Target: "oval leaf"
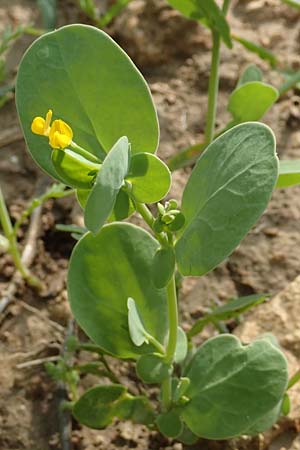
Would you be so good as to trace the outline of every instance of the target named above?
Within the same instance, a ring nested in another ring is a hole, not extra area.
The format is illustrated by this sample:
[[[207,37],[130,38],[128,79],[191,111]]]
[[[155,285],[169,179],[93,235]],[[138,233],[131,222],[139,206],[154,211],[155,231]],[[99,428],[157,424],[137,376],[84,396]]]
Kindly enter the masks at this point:
[[[256,121],[262,118],[263,116],[276,101],[278,99],[279,95],[278,91],[273,86],[257,81],[251,81],[253,82],[244,83],[233,91],[229,99],[228,110],[232,115],[236,124],[249,121]]]
[[[128,323],[130,335],[133,342],[136,346],[140,347],[144,343],[148,343],[147,333],[144,327],[141,319],[135,302],[133,298],[128,298],[127,304],[128,310]]]
[[[171,173],[167,166],[156,156],[148,153],[141,153],[134,155],[131,159],[130,170],[126,179],[132,183],[132,194],[138,202],[147,203],[154,203],[159,201],[166,196],[170,188],[171,182]]]
[[[179,270],[184,275],[202,275],[211,270],[232,252],[260,216],[266,207],[270,198],[277,179],[278,167],[278,161],[275,152],[275,139],[273,133],[267,126],[257,123],[246,123],[235,127],[225,133],[213,142],[200,157],[193,171],[184,191],[182,203],[182,211],[186,220],[182,234],[175,247]]]
[[[263,79],[263,75],[261,69],[254,64],[249,64],[246,68],[240,77],[238,81],[237,87],[249,82],[257,81],[261,82]]]
[[[137,374],[141,380],[145,383],[152,384],[160,383],[169,376],[172,371],[172,367],[164,362],[163,356],[159,354],[147,354],[141,356],[138,360],[136,366],[136,370]]]
[[[188,348],[188,344],[187,337],[185,333],[181,327],[178,327],[177,334],[177,338],[176,349],[174,357],[174,361],[178,364],[179,364],[185,360],[187,354]]]
[[[95,183],[87,200],[84,217],[86,227],[95,234],[99,231],[109,217],[113,210],[116,200],[118,194],[124,181],[124,179],[128,171],[129,159],[129,145],[127,137],[124,136],[119,139],[113,147],[105,159],[97,176]]]
[[[185,395],[192,400],[183,408],[182,417],[189,428],[198,436],[209,439],[225,439],[244,434],[261,419],[272,411],[283,397],[288,381],[287,362],[282,352],[265,339],[258,340],[247,346],[242,346],[239,340],[231,335],[224,335],[209,339],[200,347],[191,362],[185,375],[190,379],[190,385]]]
[[[111,423],[116,413],[116,405],[121,398],[126,392],[126,388],[121,385],[111,385],[107,386],[98,386],[91,389],[84,393],[81,398],[77,401],[73,407],[72,412],[75,418],[81,423],[91,428],[100,429],[104,428]]]
[[[57,179],[51,160],[51,151],[46,138],[32,134],[30,126],[34,116],[44,116],[50,107],[54,113],[54,119],[61,118],[70,125],[74,133],[74,141],[102,159],[120,136],[127,135],[131,143],[133,155],[142,149],[152,154],[156,151],[159,133],[156,113],[148,86],[141,74],[126,54],[108,35],[96,28],[85,25],[70,25],[44,35],[35,41],[23,57],[18,74],[16,89],[16,99],[19,116],[29,151],[36,162],[50,175]]]
[[[133,225],[124,223],[115,223],[104,226],[96,237],[89,233],[84,236],[75,247],[72,254],[68,276],[68,290],[72,311],[77,321],[90,338],[106,351],[121,358],[137,358],[140,354],[152,352],[155,348],[148,344],[137,348],[133,343],[129,334],[128,321],[127,298],[133,297],[143,318],[144,325],[148,332],[163,345],[168,329],[166,289],[156,289],[151,280],[151,266],[154,255],[158,247],[158,243],[145,231]]]
[[[161,414],[157,417],[156,422],[157,425],[159,430],[164,436],[175,439],[177,437],[182,434],[183,428],[183,424],[180,418],[178,413],[174,410],[170,410],[170,411]]]
[[[156,253],[153,260],[152,271],[152,276],[154,284],[158,288],[162,288],[166,286],[170,280],[174,272],[175,268],[175,255],[174,250],[171,246],[166,248],[160,248]]]

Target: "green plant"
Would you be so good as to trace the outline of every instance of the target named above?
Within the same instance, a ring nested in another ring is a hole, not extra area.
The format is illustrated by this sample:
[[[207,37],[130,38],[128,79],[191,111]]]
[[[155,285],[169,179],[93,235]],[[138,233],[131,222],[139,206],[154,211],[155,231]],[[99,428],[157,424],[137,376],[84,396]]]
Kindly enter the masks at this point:
[[[235,89],[230,96],[227,109],[232,114],[232,120],[217,134],[220,135],[235,125],[249,121],[259,121],[278,99],[282,95],[300,82],[300,70],[292,73],[288,70],[282,71],[278,70],[278,61],[275,55],[266,49],[246,39],[231,32],[226,16],[231,0],[224,0],[222,8],[218,6],[215,0],[167,0],[169,4],[189,19],[195,20],[210,29],[212,38],[212,45],[211,68],[209,80],[208,99],[208,106],[204,136],[204,141],[183,150],[169,160],[168,165],[172,171],[194,163],[199,156],[215,137],[215,123],[219,84],[219,69],[221,40],[230,49],[233,45],[233,41],[237,42],[249,51],[254,53],[270,64],[271,68],[278,71],[284,76],[285,80],[277,89],[263,81],[263,76],[261,71],[253,65],[247,67],[241,76]],[[283,0],[283,2],[299,8],[300,2],[292,0]],[[281,176],[281,165],[278,170]],[[282,172],[285,176],[285,167]]]
[[[79,7],[84,11],[87,16],[92,19],[94,23],[97,27],[102,28],[108,25],[132,0],[117,0],[109,7],[104,11],[100,11],[96,6],[94,0],[78,0]]]
[[[180,209],[175,200],[162,201],[169,191],[171,179],[167,166],[155,155],[159,136],[157,116],[150,92],[142,76],[122,49],[106,34],[92,27],[80,25],[64,27],[37,40],[24,55],[18,74],[16,94],[17,108],[29,151],[36,162],[46,173],[76,190],[78,200],[83,209],[87,233],[81,236],[71,255],[68,277],[68,292],[72,311],[79,324],[94,343],[85,345],[86,350],[136,362],[136,374],[144,384],[157,384],[160,388],[156,404],[151,404],[146,394],[134,395],[114,378],[112,384],[93,387],[77,399],[74,392],[71,406],[74,417],[80,422],[93,428],[104,428],[116,417],[143,423],[185,443],[192,443],[199,437],[211,439],[224,439],[245,434],[255,434],[270,427],[280,416],[288,385],[287,362],[273,336],[263,336],[246,346],[231,334],[223,334],[209,339],[197,349],[191,338],[209,322],[216,323],[238,315],[262,301],[262,297],[238,299],[221,308],[210,312],[186,334],[179,325],[177,292],[175,282],[176,270],[183,276],[203,276],[222,262],[236,247],[266,208],[278,178],[278,162],[275,151],[275,137],[269,127],[256,122],[246,122],[232,127],[208,145],[193,170],[184,190]],[[55,377],[70,381],[74,391],[74,371],[62,363],[56,368],[49,368]],[[150,231],[122,221],[135,212],[139,213]],[[223,20],[218,31],[230,45],[228,30]],[[211,108],[209,139],[213,138],[214,107]],[[216,38],[215,59],[220,37]],[[238,106],[234,101],[232,110],[238,112]],[[275,90],[267,88],[273,98]]]
[[[70,189],[66,190],[66,186],[61,183],[55,183],[41,196],[32,200],[27,208],[23,210],[18,220],[13,225],[10,219],[3,193],[0,185],[0,223],[4,233],[3,237],[0,233],[0,249],[11,254],[15,266],[25,281],[31,286],[40,289],[42,285],[41,281],[34,276],[26,266],[22,260],[18,247],[18,231],[25,221],[32,213],[36,208],[51,198],[61,198],[72,194],[74,192]]]

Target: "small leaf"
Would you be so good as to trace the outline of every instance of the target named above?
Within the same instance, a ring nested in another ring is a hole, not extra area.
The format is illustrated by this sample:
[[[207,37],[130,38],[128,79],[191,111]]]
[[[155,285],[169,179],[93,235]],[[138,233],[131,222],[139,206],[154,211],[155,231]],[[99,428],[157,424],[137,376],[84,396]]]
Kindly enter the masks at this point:
[[[179,435],[177,439],[184,444],[188,445],[192,445],[196,443],[199,439],[198,436],[197,436],[186,426],[184,426],[182,433]]]
[[[128,324],[129,328],[130,336],[134,344],[139,347],[145,343],[149,344],[147,337],[147,333],[144,327],[141,319],[135,302],[133,298],[128,298],[127,304],[128,310]]]
[[[276,101],[279,96],[278,90],[270,85],[257,81],[253,81],[251,82],[245,83],[235,89],[230,96],[229,100],[228,109],[231,113],[236,124],[249,121],[258,121],[270,108]]]
[[[246,67],[246,68],[240,77],[238,81],[237,87],[249,82],[253,82],[255,81],[262,82],[263,78],[263,76],[262,72],[259,67],[258,68],[255,64],[251,64]]]
[[[158,288],[162,288],[166,286],[172,277],[175,269],[175,255],[174,250],[171,246],[166,248],[162,248],[158,249],[153,259],[152,270],[152,274],[154,285]]]
[[[174,359],[177,364],[179,364],[183,362],[186,357],[188,349],[188,344],[187,337],[185,333],[180,326],[179,328],[178,326],[177,337],[177,341],[175,354]]]
[[[218,320],[226,320],[230,319],[239,315],[260,304],[265,301],[268,296],[265,294],[255,294],[250,296],[240,297],[235,299],[229,300],[226,304],[216,308],[207,317],[212,317]]]
[[[277,65],[277,58],[274,54],[263,47],[256,44],[251,41],[245,39],[240,36],[234,35],[236,34],[231,34],[231,38],[236,41],[238,42],[251,52],[256,54],[263,60],[264,60],[268,61],[272,68],[276,67]]]
[[[287,417],[290,412],[291,408],[291,404],[289,395],[286,393],[285,393],[281,407],[281,414]]]
[[[121,399],[118,403],[116,409],[116,414],[120,419],[125,420],[131,420],[132,422],[147,425],[153,424],[155,417],[153,409],[147,397],[142,396],[138,396],[134,397],[128,394],[127,396]]]
[[[279,188],[283,188],[295,185],[300,184],[300,160],[280,160],[279,163],[279,176],[278,178],[276,187]]]
[[[56,0],[37,0],[37,4],[40,10],[41,10],[43,21],[43,25],[45,29],[50,30],[54,29],[56,25]]]
[[[131,159],[129,172],[126,178],[132,185],[132,190],[131,192],[133,196],[138,202],[147,203],[154,203],[159,201],[166,196],[170,188],[171,182],[171,175],[167,166],[155,155],[148,153],[140,153],[133,156]]]
[[[288,380],[287,362],[282,352],[265,339],[256,340],[251,345],[243,346],[234,335],[220,335],[205,342],[198,350],[188,367],[185,374],[190,380],[190,385],[185,395],[191,400],[185,405],[182,411],[182,417],[188,427],[200,437],[208,439],[226,439],[248,433],[248,429],[255,426],[273,411],[281,400],[285,392]]]
[[[262,214],[268,203],[277,179],[278,171],[278,162],[275,151],[275,140],[273,132],[265,125],[258,123],[247,123],[237,126],[226,132],[211,143],[200,157],[194,168],[183,193],[182,206],[182,212],[185,217],[185,225],[175,246],[176,258],[179,270],[182,275],[203,275],[211,270],[232,253],[235,248]]]
[[[185,377],[181,377],[176,387],[174,394],[174,402],[177,403],[179,402],[180,398],[184,395],[188,388],[190,384],[190,382],[189,378]]]
[[[130,155],[129,150],[129,145],[127,137],[121,137],[116,143],[106,157],[98,174],[95,183],[87,200],[84,217],[86,227],[95,234],[99,231],[112,212],[119,192],[123,183],[128,170],[129,159]]]
[[[160,432],[166,437],[175,439],[176,438],[182,433],[183,429],[183,424],[180,418],[178,413],[174,410],[170,410],[170,411],[161,414],[157,417],[156,422],[157,425]]]
[[[126,392],[126,388],[121,385],[110,385],[106,386],[97,386],[87,391],[74,405],[72,412],[77,421],[91,428],[100,429],[104,428],[111,423],[116,414],[116,407],[117,403]]]
[[[229,26],[224,15],[222,11],[214,0],[167,0],[172,6],[180,11],[184,15],[189,18],[193,20],[201,21],[210,28],[217,31],[221,36],[227,46],[231,49],[232,45]]]
[[[137,374],[141,380],[145,383],[149,384],[153,384],[160,383],[171,374],[172,370],[171,366],[165,363],[162,355],[156,353],[151,354],[147,354],[143,355],[139,358],[137,362],[136,369]]]

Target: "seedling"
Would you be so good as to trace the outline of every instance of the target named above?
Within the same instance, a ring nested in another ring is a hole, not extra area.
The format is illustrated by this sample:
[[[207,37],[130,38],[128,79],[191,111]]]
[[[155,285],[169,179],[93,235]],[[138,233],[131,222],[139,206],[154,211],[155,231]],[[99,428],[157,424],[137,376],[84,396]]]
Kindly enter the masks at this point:
[[[137,377],[145,384],[157,384],[160,389],[156,405],[151,404],[146,395],[135,396],[118,382],[93,387],[72,403],[72,413],[78,421],[93,428],[104,428],[116,418],[143,423],[185,443],[192,443],[200,437],[211,439],[225,439],[245,434],[252,435],[268,429],[279,419],[288,384],[287,361],[272,336],[264,336],[245,346],[234,335],[224,334],[209,339],[197,349],[191,339],[203,326],[197,322],[186,335],[179,323],[177,295],[175,281],[176,270],[183,276],[203,276],[228,257],[265,210],[277,181],[278,171],[274,133],[266,126],[256,122],[247,122],[234,126],[210,143],[197,162],[184,189],[180,208],[175,200],[165,200],[171,184],[170,171],[156,154],[159,136],[157,115],[149,89],[141,74],[121,48],[105,33],[89,26],[71,25],[43,36],[34,42],[23,58],[18,74],[16,94],[17,108],[29,151],[38,165],[52,177],[76,190],[78,200],[83,209],[85,225],[89,231],[80,238],[72,253],[68,275],[68,294],[74,317],[94,344],[86,344],[97,353],[135,362]],[[240,300],[211,312],[205,321],[223,320],[260,302],[260,297]],[[139,213],[149,230],[123,221],[134,213]],[[219,31],[230,44],[227,28],[221,26]]]

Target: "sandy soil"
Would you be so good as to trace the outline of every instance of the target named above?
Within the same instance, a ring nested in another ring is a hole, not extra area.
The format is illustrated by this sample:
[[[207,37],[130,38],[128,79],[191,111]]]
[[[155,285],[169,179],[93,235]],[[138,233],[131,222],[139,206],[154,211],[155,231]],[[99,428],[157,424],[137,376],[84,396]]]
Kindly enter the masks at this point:
[[[68,259],[74,243],[73,239],[54,229],[55,223],[69,223],[80,220],[79,211],[71,198],[50,202],[44,205],[37,255],[32,270],[45,281],[47,287],[41,295],[21,286],[17,293],[17,300],[0,319],[0,353],[2,363],[0,367],[0,450],[41,450],[60,449],[57,401],[57,386],[47,375],[42,365],[17,370],[18,364],[59,354],[65,334],[50,321],[65,327],[71,317],[67,299],[65,281]],[[273,302],[248,315],[247,320],[235,331],[246,340],[267,329],[277,335],[289,359],[292,373],[298,368],[300,328],[299,321],[299,302],[300,282],[287,287],[300,273],[300,242],[299,223],[300,215],[299,186],[285,190],[276,190],[265,214],[230,258],[210,274],[200,279],[189,279],[184,283],[181,296],[181,316],[184,328],[202,314],[204,308],[213,300],[223,301],[234,296],[262,292],[276,294],[285,289]],[[203,136],[207,101],[206,92],[210,66],[210,37],[208,32],[193,22],[187,21],[167,6],[164,0],[133,0],[129,7],[117,18],[107,31],[122,45],[142,71],[150,85],[158,109],[161,131],[160,157],[166,159],[184,147],[200,141]],[[299,68],[300,13],[276,0],[232,1],[229,19],[233,31],[264,45],[278,55],[281,64]],[[141,450],[184,449],[181,444],[166,440],[141,426],[117,422],[104,431],[93,431],[73,423],[72,438],[75,450],[128,449],[134,448]],[[0,148],[0,180],[9,204],[11,215],[15,220],[34,192],[41,175],[26,152],[23,140]],[[296,405],[290,418],[286,419],[263,437],[226,442],[200,442],[192,448],[202,450],[264,450],[298,450],[300,446],[297,436],[300,415],[299,394],[297,390],[295,396]],[[274,129],[278,143],[278,153],[281,158],[300,158],[300,91],[294,90],[282,97],[263,120]],[[218,111],[218,127],[222,127],[228,119],[226,108],[228,97],[244,67],[251,62],[258,63],[267,79],[275,84],[280,80],[275,72],[269,73],[268,65],[236,44],[232,51],[222,48],[220,95]],[[35,6],[31,0],[0,0],[0,31],[8,24],[40,22]],[[14,105],[12,101],[0,110],[0,136],[18,124]],[[69,0],[59,5],[59,24],[86,20]],[[0,292],[4,292],[12,277],[13,267],[8,255],[0,255]],[[9,54],[9,66],[13,74],[21,54],[32,39],[27,37],[18,41]],[[190,169],[174,172],[171,196],[179,199]],[[133,382],[132,370],[128,364],[115,368],[127,385]],[[37,307],[43,317],[27,309],[26,305]],[[96,380],[88,376],[83,382],[84,388]],[[201,338],[213,334],[214,330],[207,330]],[[80,361],[87,356],[80,354],[76,356]],[[25,227],[20,234],[21,243],[24,237]]]

